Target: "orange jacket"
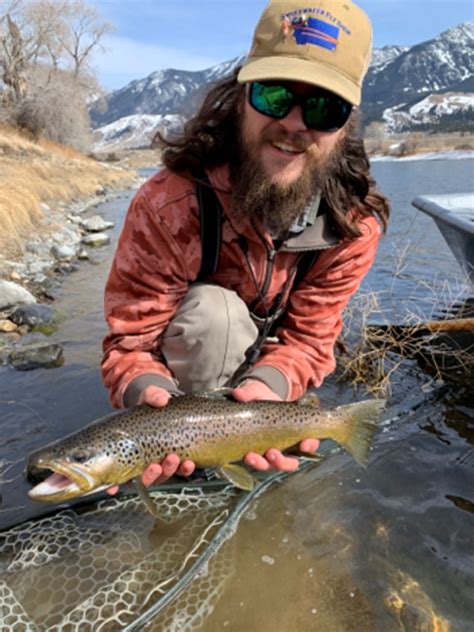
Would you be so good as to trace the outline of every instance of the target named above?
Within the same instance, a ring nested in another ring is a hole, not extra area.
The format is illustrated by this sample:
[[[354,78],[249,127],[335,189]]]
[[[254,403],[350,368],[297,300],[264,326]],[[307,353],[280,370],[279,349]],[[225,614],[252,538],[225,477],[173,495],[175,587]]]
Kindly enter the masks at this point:
[[[342,326],[342,311],[373,262],[381,230],[377,221],[373,216],[360,220],[361,238],[339,240],[330,230],[325,216],[318,215],[314,224],[295,237],[288,239],[275,253],[271,237],[264,230],[257,232],[246,219],[232,217],[229,212],[230,198],[227,166],[207,171],[224,211],[221,252],[218,269],[209,281],[233,290],[251,307],[257,296],[255,281],[265,292],[265,305],[270,309],[289,276],[293,274],[301,251],[320,249],[317,260],[298,287],[289,295],[286,316],[277,332],[278,342],[265,343],[258,360],[248,374],[265,382],[284,399],[297,399],[311,386],[318,386],[335,367],[333,348]],[[148,376],[152,383],[176,389],[173,377],[160,356],[160,335],[164,332],[200,268],[201,254],[199,211],[193,182],[164,168],[141,187],[130,205],[105,291],[105,311],[109,332],[104,341],[103,378],[113,404],[120,408],[127,388],[137,377]],[[259,315],[264,315],[264,307],[258,304],[253,310]],[[240,237],[244,235],[246,242],[245,254]]]

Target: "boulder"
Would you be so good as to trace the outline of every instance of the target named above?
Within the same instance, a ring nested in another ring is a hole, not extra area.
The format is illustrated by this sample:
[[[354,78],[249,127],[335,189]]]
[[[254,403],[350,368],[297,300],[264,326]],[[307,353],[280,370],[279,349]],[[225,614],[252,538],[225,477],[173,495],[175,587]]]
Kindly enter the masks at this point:
[[[113,227],[115,223],[104,220],[100,215],[96,215],[89,218],[82,220],[81,225],[86,231],[96,233],[102,232]]]
[[[83,237],[82,241],[85,245],[94,247],[98,247],[103,246],[109,244],[111,240],[109,236],[105,233],[96,233]]]
[[[15,323],[8,319],[0,319],[0,332],[3,333],[9,333],[17,331],[18,327]]]
[[[44,304],[32,304],[30,305],[20,306],[8,317],[12,322],[19,326],[26,325],[31,328],[41,325],[54,325],[57,319],[57,314],[55,310],[49,306]]]
[[[66,244],[63,245],[59,244],[54,244],[51,248],[51,255],[60,261],[69,261],[73,259],[78,255],[79,247]]]
[[[61,366],[64,362],[63,349],[61,345],[57,343],[50,343],[45,339],[42,341],[25,342],[25,337],[22,342],[17,343],[8,353],[7,360],[10,365],[17,370],[33,370],[39,368],[52,368]]]
[[[36,300],[34,296],[20,285],[11,281],[0,280],[0,310],[17,305],[26,305],[35,304]]]

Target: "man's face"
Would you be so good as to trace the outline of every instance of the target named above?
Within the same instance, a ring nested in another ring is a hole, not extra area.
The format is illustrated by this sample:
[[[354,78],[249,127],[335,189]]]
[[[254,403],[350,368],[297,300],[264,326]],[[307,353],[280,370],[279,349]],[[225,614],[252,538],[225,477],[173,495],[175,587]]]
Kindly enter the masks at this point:
[[[300,105],[295,105],[286,117],[282,119],[275,119],[259,113],[245,100],[241,131],[243,140],[249,154],[256,163],[260,165],[263,172],[273,184],[285,188],[289,185],[295,184],[309,169],[314,169],[318,164],[322,166],[331,155],[343,133],[343,129],[333,132],[322,132],[308,129],[303,121]],[[297,95],[304,96],[311,94],[313,88],[307,84],[296,82],[286,83]]]

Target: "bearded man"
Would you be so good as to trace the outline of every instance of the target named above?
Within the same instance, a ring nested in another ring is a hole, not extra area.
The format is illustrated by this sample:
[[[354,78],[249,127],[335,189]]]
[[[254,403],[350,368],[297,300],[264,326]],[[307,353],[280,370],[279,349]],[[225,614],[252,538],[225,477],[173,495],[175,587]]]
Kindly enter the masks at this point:
[[[356,107],[360,102],[362,81],[370,60],[371,26],[366,14],[349,0],[321,0],[316,8],[308,8],[298,0],[270,1],[256,28],[251,52],[243,66],[211,89],[196,116],[187,123],[182,137],[164,142],[163,169],[142,186],[131,203],[107,284],[105,302],[109,332],[104,342],[103,377],[115,407],[146,403],[160,408],[175,394],[232,386],[235,400],[295,400],[311,387],[318,387],[335,366],[333,348],[342,326],[342,311],[373,262],[380,234],[386,227],[389,211],[386,199],[376,189],[358,130]],[[146,470],[143,482],[162,481],[176,472],[189,476],[195,465],[172,454]],[[295,469],[299,461],[272,448],[264,455],[248,454],[244,462],[257,469]],[[303,452],[315,451],[319,442],[309,438],[299,445]]]

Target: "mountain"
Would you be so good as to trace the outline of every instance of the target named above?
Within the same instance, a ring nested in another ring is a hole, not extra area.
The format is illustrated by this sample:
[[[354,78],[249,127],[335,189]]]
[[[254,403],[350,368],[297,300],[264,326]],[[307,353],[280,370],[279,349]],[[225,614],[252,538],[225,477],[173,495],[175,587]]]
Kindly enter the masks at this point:
[[[461,86],[465,82],[472,81],[474,74],[474,23],[465,23],[444,32],[437,37],[403,51],[382,67],[371,65],[364,84],[363,98],[365,121],[380,120],[384,110],[403,107],[407,104],[414,105],[429,95],[449,91],[464,91]]]
[[[468,129],[474,117],[474,22],[467,22],[445,31],[435,38],[411,47],[389,46],[374,50],[371,64],[364,83],[362,112],[364,122],[385,121],[390,131],[407,131],[412,129],[441,130]],[[119,145],[123,128],[127,146],[145,145],[153,138],[153,125],[167,133],[176,130],[180,120],[184,120],[195,112],[209,84],[231,73],[244,59],[245,55],[202,71],[161,70],[111,93],[106,97],[107,109],[103,112],[98,105],[93,105],[90,114],[102,147],[107,147],[107,138]],[[138,129],[135,141],[132,128]],[[116,124],[112,128],[106,129],[112,122]],[[126,117],[120,125],[116,122]]]
[[[94,131],[94,151],[111,151],[115,149],[124,149],[150,147],[151,141],[157,130],[160,130],[165,137],[181,132],[186,119],[181,115],[172,114],[162,115],[137,114],[128,116],[122,117],[115,121],[99,128]]]

